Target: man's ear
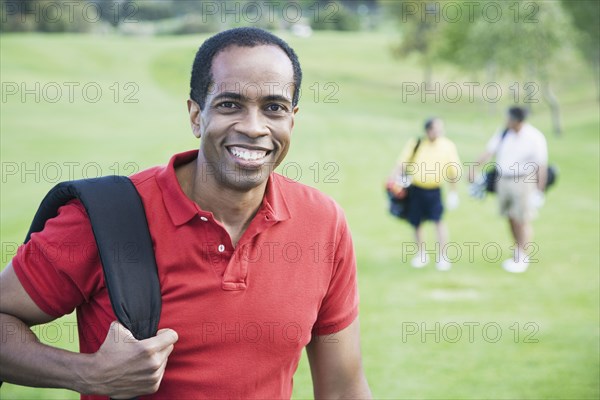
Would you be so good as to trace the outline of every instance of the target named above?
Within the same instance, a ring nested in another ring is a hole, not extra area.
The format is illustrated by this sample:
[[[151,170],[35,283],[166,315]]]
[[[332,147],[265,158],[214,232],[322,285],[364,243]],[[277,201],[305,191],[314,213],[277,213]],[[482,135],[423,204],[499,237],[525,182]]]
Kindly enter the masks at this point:
[[[292,129],[293,129],[295,122],[295,116],[299,110],[299,107],[297,106],[295,106],[292,111],[292,122],[291,120],[292,127],[291,125]]]
[[[187,99],[187,106],[189,114],[190,123],[193,133],[195,137],[200,138],[201,136],[200,122],[201,114],[201,110],[198,104],[192,99]]]

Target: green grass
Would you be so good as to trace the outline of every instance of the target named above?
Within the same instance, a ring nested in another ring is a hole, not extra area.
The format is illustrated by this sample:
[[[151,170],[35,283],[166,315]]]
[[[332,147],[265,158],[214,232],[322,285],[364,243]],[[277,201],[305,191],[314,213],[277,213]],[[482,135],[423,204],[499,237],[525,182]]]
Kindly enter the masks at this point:
[[[501,122],[503,108],[512,103],[508,77],[502,80],[503,95],[494,108],[478,95],[473,103],[464,96],[458,104],[432,98],[422,103],[417,95],[402,102],[403,82],[419,82],[422,73],[415,60],[395,61],[387,51],[396,38],[382,34],[320,33],[309,39],[288,38],[300,56],[304,71],[304,87],[291,150],[286,161],[300,164],[303,182],[316,186],[335,198],[346,211],[355,242],[359,268],[363,356],[367,375],[375,398],[412,399],[486,398],[503,399],[594,399],[599,397],[599,119],[591,73],[575,57],[553,87],[561,100],[565,131],[563,138],[551,136],[548,108],[542,103],[534,105],[531,122],[547,134],[552,162],[560,166],[559,184],[548,193],[547,202],[535,224],[538,262],[523,276],[507,275],[481,248],[497,244],[507,258],[511,241],[505,221],[497,216],[494,198],[478,201],[468,198],[466,184],[460,184],[461,207],[446,215],[452,239],[464,252],[450,273],[410,269],[402,245],[411,241],[410,227],[388,216],[381,185],[406,139],[419,135],[423,118],[436,114],[445,119],[449,136],[457,143],[463,161],[472,161]],[[51,103],[12,96],[1,103],[0,131],[2,168],[1,217],[2,264],[6,264],[14,252],[14,243],[21,242],[39,201],[50,187],[48,163],[58,163],[64,179],[93,175],[97,164],[104,174],[127,173],[126,163],[132,162],[140,169],[166,162],[172,153],[198,146],[187,124],[185,103],[190,64],[202,37],[127,38],[110,36],[85,36],[1,35],[1,82],[34,83],[64,82],[99,83],[104,95],[94,104],[83,101],[80,89],[72,103],[68,101],[65,85],[62,102]],[[1,399],[77,398],[73,392],[24,388],[5,384],[0,391]],[[308,365],[304,356],[295,377],[294,398],[312,397]],[[445,65],[434,69],[436,81],[487,82],[486,78],[465,76]],[[25,175],[7,175],[7,168],[22,168],[22,163],[32,169],[38,162],[41,170]],[[135,83],[137,103],[124,103],[126,82]],[[439,344],[434,333],[409,335],[408,328],[428,329],[440,333]],[[336,164],[335,183],[326,179],[330,162]],[[336,103],[323,102],[334,83]],[[120,91],[117,103],[110,88],[117,81]],[[75,350],[78,344],[65,340],[59,345]],[[76,162],[73,177],[64,162]],[[457,326],[462,329],[462,337],[453,344]],[[477,246],[471,260],[466,245]],[[524,340],[535,329],[534,344]],[[503,333],[494,343],[497,327]],[[321,98],[313,99],[316,86]],[[468,325],[474,328],[470,339]]]

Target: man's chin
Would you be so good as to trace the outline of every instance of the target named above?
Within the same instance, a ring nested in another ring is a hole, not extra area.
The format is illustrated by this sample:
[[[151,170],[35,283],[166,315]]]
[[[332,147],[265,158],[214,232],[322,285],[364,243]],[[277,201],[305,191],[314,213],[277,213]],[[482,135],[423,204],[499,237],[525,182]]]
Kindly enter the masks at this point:
[[[246,192],[264,185],[268,179],[271,170],[267,168],[263,168],[256,170],[237,169],[235,173],[225,174],[222,175],[220,181],[222,185],[230,189],[242,192]]]

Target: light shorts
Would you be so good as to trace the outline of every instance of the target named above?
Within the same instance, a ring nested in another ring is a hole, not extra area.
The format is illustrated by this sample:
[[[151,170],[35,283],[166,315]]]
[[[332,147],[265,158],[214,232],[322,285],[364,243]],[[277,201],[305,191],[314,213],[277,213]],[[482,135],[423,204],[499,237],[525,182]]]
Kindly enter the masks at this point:
[[[532,197],[537,187],[537,183],[528,175],[515,177],[504,177],[499,179],[497,183],[497,195],[501,215],[505,216],[520,222],[525,222],[530,221],[535,218],[537,214],[537,210],[532,204]]]

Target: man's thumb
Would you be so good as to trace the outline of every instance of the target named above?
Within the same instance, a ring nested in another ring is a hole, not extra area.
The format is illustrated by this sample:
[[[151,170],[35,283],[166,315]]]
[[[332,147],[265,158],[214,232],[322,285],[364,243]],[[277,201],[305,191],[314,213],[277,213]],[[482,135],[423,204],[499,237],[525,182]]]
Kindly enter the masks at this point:
[[[159,337],[169,344],[173,344],[177,342],[178,340],[178,336],[177,332],[172,329],[166,328],[157,331],[157,335],[155,336]]]

